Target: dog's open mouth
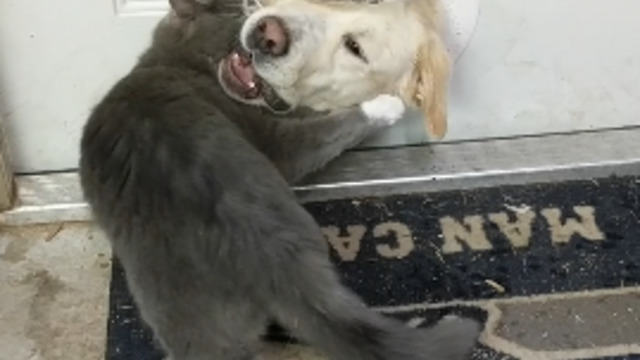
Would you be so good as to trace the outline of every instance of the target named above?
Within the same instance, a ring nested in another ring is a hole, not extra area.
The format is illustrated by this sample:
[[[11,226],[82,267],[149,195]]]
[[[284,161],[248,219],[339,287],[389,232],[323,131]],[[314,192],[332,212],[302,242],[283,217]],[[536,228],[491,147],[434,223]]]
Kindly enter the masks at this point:
[[[292,107],[278,95],[274,89],[257,74],[250,54],[240,49],[232,51],[224,58],[219,62],[219,77],[224,88],[240,101],[244,101],[250,103],[261,103],[269,107],[273,112],[280,113],[289,111]]]

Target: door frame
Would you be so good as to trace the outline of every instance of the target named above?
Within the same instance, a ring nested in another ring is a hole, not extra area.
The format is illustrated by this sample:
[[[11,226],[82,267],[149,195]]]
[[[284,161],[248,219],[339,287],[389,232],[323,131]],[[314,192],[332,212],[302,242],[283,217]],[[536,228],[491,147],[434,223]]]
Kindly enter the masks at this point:
[[[13,206],[15,198],[15,183],[8,148],[6,135],[3,124],[0,120],[0,211],[8,210]]]
[[[579,132],[452,143],[441,143],[383,149],[365,149],[349,151],[328,164],[326,168],[293,188],[302,202],[319,201],[355,197],[381,196],[414,192],[435,192],[507,185],[514,185],[604,178],[613,175],[622,176],[627,175],[640,176],[640,126],[624,128]],[[0,224],[17,225],[71,221],[90,221],[92,217],[88,205],[84,199],[77,172],[19,176],[15,177],[18,206],[0,214]]]
[[[415,146],[347,152],[331,162],[324,169],[294,188],[302,202],[322,201],[337,199],[448,191],[489,187],[605,178],[611,176],[640,176],[640,124],[639,126],[504,138],[499,138]]]

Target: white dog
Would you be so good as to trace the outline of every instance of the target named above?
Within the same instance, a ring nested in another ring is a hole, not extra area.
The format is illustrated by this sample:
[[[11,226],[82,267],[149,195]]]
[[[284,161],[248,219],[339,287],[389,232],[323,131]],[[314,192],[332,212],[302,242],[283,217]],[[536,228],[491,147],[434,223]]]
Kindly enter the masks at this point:
[[[264,0],[262,6],[249,9],[250,14],[242,27],[240,38],[245,51],[234,51],[219,64],[219,74],[221,81],[229,95],[243,102],[266,105],[276,111],[285,111],[290,107],[305,106],[319,111],[358,104],[382,94],[398,95],[407,103],[419,107],[425,115],[429,131],[435,138],[442,138],[447,131],[447,99],[450,68],[450,60],[441,35],[441,13],[438,0],[390,0],[380,3],[332,1],[284,0]]]

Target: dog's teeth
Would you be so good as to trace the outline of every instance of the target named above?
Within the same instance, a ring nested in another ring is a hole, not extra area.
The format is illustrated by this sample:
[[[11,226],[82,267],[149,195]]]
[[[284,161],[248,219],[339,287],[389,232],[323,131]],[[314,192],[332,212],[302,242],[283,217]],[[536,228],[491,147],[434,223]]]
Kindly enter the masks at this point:
[[[248,83],[249,88],[251,88],[252,89],[256,87],[256,86],[255,82],[252,81]]]

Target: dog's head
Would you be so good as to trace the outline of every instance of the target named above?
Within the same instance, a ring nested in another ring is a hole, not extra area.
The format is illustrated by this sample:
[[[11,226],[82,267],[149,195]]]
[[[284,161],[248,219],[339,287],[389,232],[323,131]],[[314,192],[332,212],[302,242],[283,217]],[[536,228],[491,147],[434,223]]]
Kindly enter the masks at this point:
[[[439,33],[439,15],[435,0],[393,0],[376,4],[343,1],[283,0],[266,0],[244,22],[240,34],[243,50],[233,52],[220,63],[220,77],[228,93],[239,100],[252,103],[262,103],[279,112],[298,106],[305,106],[317,110],[327,110],[352,106],[371,99],[383,93],[398,94],[408,103],[418,106],[425,113],[430,132],[437,137],[442,137],[446,131],[447,98],[449,75],[449,59]]]
[[[430,132],[439,139],[446,133],[447,99],[450,61],[440,35],[439,13],[436,0],[389,0],[377,4],[347,0],[261,0],[261,5],[252,9],[243,21],[241,14],[242,0],[170,0],[172,11],[159,27],[156,35],[156,46],[160,43],[182,44],[182,49],[188,49],[190,57],[206,57],[213,60],[221,84],[228,95],[242,102],[266,106],[276,112],[283,112],[301,106],[320,111],[338,109],[353,106],[385,93],[399,95],[408,103],[418,106],[425,115]],[[164,50],[170,53],[178,51],[174,48]],[[223,13],[237,14],[230,17]]]

